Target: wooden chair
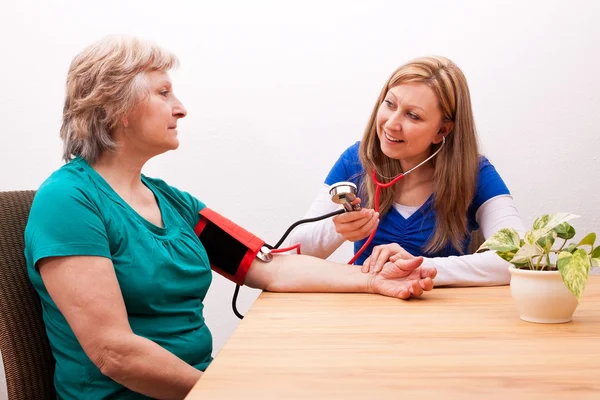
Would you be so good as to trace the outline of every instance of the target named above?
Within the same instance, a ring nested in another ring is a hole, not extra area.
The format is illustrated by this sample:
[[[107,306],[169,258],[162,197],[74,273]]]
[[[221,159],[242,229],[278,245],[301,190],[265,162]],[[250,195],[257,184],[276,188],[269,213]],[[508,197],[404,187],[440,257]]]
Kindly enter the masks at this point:
[[[483,235],[480,230],[477,230],[472,232],[471,241],[468,247],[468,254],[472,254],[476,253],[477,249],[482,245],[485,240]]]
[[[0,348],[4,365],[9,400],[56,399],[53,379],[55,364],[47,337],[43,320],[40,299],[29,280],[24,255],[24,232],[35,191],[14,191],[10,192],[0,192]]]

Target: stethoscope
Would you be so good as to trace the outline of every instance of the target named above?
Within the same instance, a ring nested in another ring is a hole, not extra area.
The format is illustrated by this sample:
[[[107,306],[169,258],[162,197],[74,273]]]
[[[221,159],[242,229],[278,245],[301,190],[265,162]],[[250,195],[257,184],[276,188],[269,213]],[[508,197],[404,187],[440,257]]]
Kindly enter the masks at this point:
[[[280,246],[294,228],[301,224],[318,221],[351,211],[360,211],[361,205],[352,205],[351,203],[356,197],[357,187],[354,183],[345,181],[336,183],[332,185],[329,191],[331,198],[334,203],[343,205],[344,208],[327,214],[316,217],[299,220],[292,224],[274,246],[265,244],[257,255],[258,258],[264,262],[270,262],[273,258],[273,254],[287,252],[295,249],[300,255],[300,248],[298,244],[285,248],[281,249]],[[379,175],[386,179],[393,179],[387,183],[381,183],[377,178],[376,170],[372,170],[371,177],[376,186],[375,199],[374,205],[375,211],[379,212],[379,196],[381,188],[388,188],[410,173],[429,161],[438,154],[446,143],[445,137],[442,137],[443,141],[441,146],[430,156],[416,166],[405,172],[400,174],[393,178],[389,178]],[[347,264],[353,264],[369,245],[374,237],[376,230],[374,230],[360,249]],[[236,285],[232,301],[232,306],[234,313],[238,318],[242,319],[244,317],[238,311],[236,305],[239,292],[240,286]]]
[[[357,188],[355,184],[351,182],[339,182],[331,186],[329,193],[332,197],[332,202],[344,205],[345,211],[358,211],[361,209],[360,205],[352,205],[351,202],[356,198]],[[414,167],[392,178],[390,178],[380,175],[382,177],[388,179],[393,179],[389,182],[385,183],[380,182],[377,177],[377,173],[375,169],[371,172],[371,178],[376,186],[374,201],[374,210],[379,213],[379,198],[381,189],[390,187],[406,176],[432,159],[442,150],[446,142],[445,136],[442,136],[442,144],[432,155]],[[353,264],[369,245],[374,237],[376,230],[374,230],[360,249],[356,253],[352,259],[347,264]]]

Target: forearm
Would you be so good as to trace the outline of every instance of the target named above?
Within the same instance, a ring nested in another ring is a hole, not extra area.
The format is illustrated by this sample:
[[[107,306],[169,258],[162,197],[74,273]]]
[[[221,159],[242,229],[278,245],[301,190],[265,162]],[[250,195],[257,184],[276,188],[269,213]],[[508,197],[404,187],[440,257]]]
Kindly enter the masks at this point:
[[[96,363],[103,373],[112,379],[132,390],[153,398],[162,399],[181,399],[186,396],[201,376],[202,372],[191,366],[154,342],[134,334],[120,335],[113,340],[107,340],[108,344],[100,351],[95,359]]]
[[[510,274],[508,268],[510,264],[502,259],[492,251],[481,253],[462,256],[457,256],[433,258],[424,258],[423,263],[424,266],[435,267],[437,270],[437,275],[434,281],[434,286],[490,286],[505,285],[510,282]]]
[[[510,282],[509,263],[503,260],[492,251],[468,255],[424,259],[423,265],[436,267],[438,272],[437,276],[434,280],[435,286],[484,286],[505,285]],[[490,199],[479,208],[476,214],[476,219],[485,238],[489,237],[501,228],[512,228],[522,234],[525,230],[511,195],[500,195]]]
[[[264,263],[255,259],[247,274],[245,284],[252,287],[274,292],[372,292],[371,282],[374,276],[362,273],[358,266],[335,263],[309,256],[299,255],[276,255],[270,263]]]

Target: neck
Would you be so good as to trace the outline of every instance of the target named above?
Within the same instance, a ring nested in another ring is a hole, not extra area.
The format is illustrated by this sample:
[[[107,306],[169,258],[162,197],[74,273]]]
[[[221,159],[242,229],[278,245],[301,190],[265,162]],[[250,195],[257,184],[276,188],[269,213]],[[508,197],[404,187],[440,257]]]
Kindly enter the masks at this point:
[[[412,180],[423,180],[423,178],[427,178],[432,176],[434,171],[434,166],[432,160],[430,160],[422,165],[415,169],[403,178],[403,181],[412,177]],[[403,159],[399,160],[403,172],[407,172],[416,167],[428,158],[433,153],[429,150],[412,158],[407,159]]]
[[[394,195],[394,201],[404,205],[419,206],[423,204],[431,194],[433,190],[433,181],[435,169],[432,161],[428,161],[411,172],[398,182],[395,188]],[[421,163],[425,158],[415,162],[411,162],[409,169]],[[402,163],[403,168],[409,163]]]
[[[419,185],[426,182],[432,181],[434,173],[434,167],[431,162],[427,162],[407,175],[399,181],[400,186],[401,186],[406,190],[413,186]]]
[[[92,166],[109,184],[116,191],[120,193],[130,193],[142,189],[143,185],[141,181],[141,172],[144,165],[147,160],[135,155],[127,155],[123,148],[119,148],[116,152],[104,152]]]

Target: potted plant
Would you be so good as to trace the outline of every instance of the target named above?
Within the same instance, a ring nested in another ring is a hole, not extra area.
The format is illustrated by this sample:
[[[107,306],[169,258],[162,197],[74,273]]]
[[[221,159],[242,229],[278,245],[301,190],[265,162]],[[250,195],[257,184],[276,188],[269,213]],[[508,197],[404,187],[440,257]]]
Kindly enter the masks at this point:
[[[576,244],[567,242],[575,236],[575,229],[567,221],[579,216],[567,213],[544,214],[534,221],[532,229],[525,234],[523,238],[512,228],[501,229],[482,244],[478,250],[495,250],[497,255],[512,264],[508,267],[511,275],[511,293],[521,318],[526,321],[540,323],[562,323],[570,321],[586,285],[591,267],[600,267],[600,246],[594,247],[596,233],[589,233]]]

